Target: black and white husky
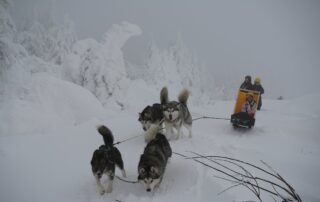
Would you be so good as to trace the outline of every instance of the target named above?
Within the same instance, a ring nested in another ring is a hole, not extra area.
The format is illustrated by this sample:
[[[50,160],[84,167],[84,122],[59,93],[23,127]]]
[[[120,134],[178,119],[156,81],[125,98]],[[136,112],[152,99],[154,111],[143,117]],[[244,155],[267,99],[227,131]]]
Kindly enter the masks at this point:
[[[123,177],[126,177],[126,174],[124,168],[123,162],[120,151],[115,147],[114,148],[113,143],[114,139],[112,133],[107,127],[102,125],[97,127],[98,132],[103,136],[103,139],[105,144],[100,146],[99,149],[95,150],[93,154],[91,162],[92,170],[94,176],[101,195],[105,193],[105,192],[110,193],[112,192],[112,188],[113,181],[115,174],[115,166],[119,167],[121,169]],[[104,188],[101,183],[101,179],[103,174],[104,174],[108,175],[109,179],[108,185],[106,191]]]
[[[165,103],[165,99],[162,98],[160,92],[160,99],[161,103],[156,103],[151,106],[149,105],[146,107],[144,109],[140,114],[139,112],[139,119],[138,119],[141,124],[144,131],[146,131],[153,125],[163,125],[164,118],[163,111],[163,107]],[[152,137],[147,135],[151,133],[146,132],[145,135],[145,141],[148,142],[154,137]]]
[[[170,139],[173,135],[173,128],[177,129],[177,134],[176,139],[180,139],[179,138],[182,132],[182,125],[184,125],[187,129],[189,133],[189,136],[191,139],[192,135],[192,117],[188,109],[187,105],[187,101],[190,93],[186,89],[181,92],[178,97],[178,102],[176,101],[170,101],[169,103],[168,94],[168,89],[165,87],[163,87],[160,93],[161,104],[162,103],[164,103],[163,106],[164,121],[167,135]]]
[[[162,105],[158,103],[156,103],[151,106],[149,105],[143,109],[144,110],[140,113],[139,114],[139,119],[138,119],[141,124],[144,131],[147,131],[151,126],[152,125],[159,125],[161,121],[163,118],[163,114]]]
[[[154,188],[158,187],[160,184],[164,175],[168,159],[172,156],[172,151],[169,143],[165,135],[158,132],[159,126],[153,124],[148,131],[154,137],[147,145],[144,150],[144,152],[141,156],[138,166],[138,181],[144,185],[145,189],[149,192],[154,190]]]

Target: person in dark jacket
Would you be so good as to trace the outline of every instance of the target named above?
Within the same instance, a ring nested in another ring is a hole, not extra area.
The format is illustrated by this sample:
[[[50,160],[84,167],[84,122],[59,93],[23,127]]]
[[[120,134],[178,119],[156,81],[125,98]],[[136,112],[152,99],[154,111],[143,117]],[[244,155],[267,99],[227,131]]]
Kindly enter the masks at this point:
[[[253,86],[251,82],[251,76],[247,75],[245,78],[245,81],[241,84],[240,89],[251,90],[253,90]]]
[[[260,93],[260,98],[258,104],[257,110],[260,110],[262,105],[262,94],[264,94],[264,89],[261,84],[261,79],[258,77],[257,77],[254,82],[253,89],[255,91],[261,92]]]

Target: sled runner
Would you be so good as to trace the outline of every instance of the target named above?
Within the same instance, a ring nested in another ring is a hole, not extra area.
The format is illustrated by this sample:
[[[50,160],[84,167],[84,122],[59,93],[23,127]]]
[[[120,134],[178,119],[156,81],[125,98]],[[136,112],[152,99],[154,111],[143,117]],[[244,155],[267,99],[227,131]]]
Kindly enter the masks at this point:
[[[257,103],[259,102],[260,94],[259,92],[255,91],[240,89],[238,93],[238,94],[234,110],[234,114],[231,115],[231,122],[234,127],[249,128],[253,127],[255,123],[255,115],[257,107]]]

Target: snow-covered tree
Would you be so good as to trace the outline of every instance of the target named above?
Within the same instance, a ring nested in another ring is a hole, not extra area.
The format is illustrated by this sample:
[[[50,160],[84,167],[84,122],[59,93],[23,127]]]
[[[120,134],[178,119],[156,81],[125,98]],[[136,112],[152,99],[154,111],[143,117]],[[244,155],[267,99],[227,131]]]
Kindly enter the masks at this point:
[[[204,81],[206,74],[203,73],[204,69],[203,65],[199,63],[196,56],[192,54],[190,50],[187,48],[182,39],[181,35],[178,35],[176,42],[171,48],[170,46],[170,50],[176,63],[177,71],[180,75],[182,86],[186,88],[195,88],[201,90],[202,90]]]
[[[124,92],[128,84],[128,80],[126,71],[125,62],[123,55],[122,48],[130,37],[141,34],[141,29],[136,25],[125,22],[112,26],[104,35],[101,44],[94,39],[86,39],[77,41],[73,47],[73,53],[69,55],[64,65],[66,72],[66,77],[71,79],[74,82],[90,90],[93,94],[97,96],[101,102],[105,104],[109,98],[113,96],[115,99],[119,98],[120,94]]]
[[[145,80],[150,84],[156,85],[156,86],[160,87],[165,84],[175,82],[171,80],[170,80],[169,76],[171,75],[175,75],[176,72],[174,72],[170,73],[170,70],[176,70],[173,68],[169,68],[167,63],[172,62],[172,58],[167,57],[169,56],[166,50],[162,51],[159,49],[154,41],[153,40],[149,46],[146,61],[146,68],[147,72]]]
[[[190,90],[195,97],[203,96],[206,92],[206,94],[214,93],[212,89],[214,89],[214,82],[213,77],[208,74],[205,70],[205,66],[199,62],[197,58],[187,47],[183,41],[181,35],[178,35],[176,42],[168,48],[163,50],[159,49],[154,41],[151,42],[148,51],[145,64],[146,66],[147,75],[145,76],[145,80],[151,85],[155,85],[159,89],[164,86],[168,86],[176,91],[186,88]]]
[[[8,10],[10,5],[10,1],[6,0],[0,0],[0,68],[0,74],[7,68],[13,64],[19,56],[20,52],[15,48],[13,43],[13,39],[16,33],[16,27],[14,22],[13,22]]]
[[[0,0],[0,96],[2,100],[5,88],[8,84],[9,72],[14,64],[19,62],[23,58],[27,56],[27,53],[24,48],[20,45],[14,42],[14,39],[17,31],[16,26],[11,17],[8,10],[11,5],[10,1],[6,0]]]
[[[40,20],[36,19],[32,22],[31,26],[19,33],[18,39],[18,43],[23,45],[30,55],[33,55],[42,59],[45,61],[55,63],[53,64],[61,65],[68,54],[71,53],[72,46],[75,42],[77,38],[74,29],[73,22],[66,17],[63,22],[60,24],[51,19],[49,23],[40,23]]]
[[[2,37],[11,38],[11,40],[14,36],[16,32],[16,26],[11,17],[8,11],[9,8],[11,4],[11,1],[9,0],[0,0],[0,35],[1,39]]]

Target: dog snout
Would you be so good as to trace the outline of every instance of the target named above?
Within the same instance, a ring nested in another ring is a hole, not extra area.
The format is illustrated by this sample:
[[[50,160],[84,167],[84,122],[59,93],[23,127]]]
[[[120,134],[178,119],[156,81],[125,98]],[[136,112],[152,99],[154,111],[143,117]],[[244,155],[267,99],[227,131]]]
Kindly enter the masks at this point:
[[[103,174],[99,171],[100,172],[96,172],[96,175],[100,178],[102,175]]]
[[[173,115],[169,114],[169,119],[172,120],[172,116]]]
[[[148,192],[150,192],[152,190],[149,188],[145,190]]]
[[[147,130],[146,127],[143,127],[143,130],[146,131]]]

